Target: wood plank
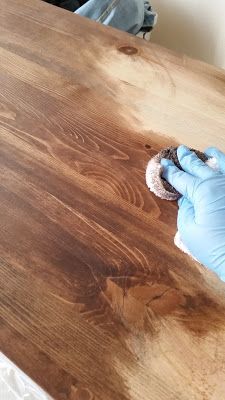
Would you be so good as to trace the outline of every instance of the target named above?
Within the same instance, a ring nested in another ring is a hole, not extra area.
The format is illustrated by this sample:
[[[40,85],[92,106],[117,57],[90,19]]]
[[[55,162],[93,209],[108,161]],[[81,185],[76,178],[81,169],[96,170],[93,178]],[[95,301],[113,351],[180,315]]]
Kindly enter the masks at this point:
[[[163,146],[182,142],[201,149],[212,143],[225,150],[225,75],[224,71],[173,53],[144,41],[53,7],[38,0],[2,0],[0,7],[0,267],[0,349],[57,400],[191,400],[223,400],[225,391],[225,286],[214,274],[193,261],[173,246],[173,238],[176,228],[176,204],[158,200],[146,189],[144,173],[148,159]]]

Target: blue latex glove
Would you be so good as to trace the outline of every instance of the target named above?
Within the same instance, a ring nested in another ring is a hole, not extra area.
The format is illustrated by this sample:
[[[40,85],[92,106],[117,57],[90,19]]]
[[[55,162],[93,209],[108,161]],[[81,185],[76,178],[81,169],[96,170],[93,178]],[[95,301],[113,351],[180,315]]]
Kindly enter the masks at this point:
[[[180,146],[177,151],[179,161],[184,172],[177,168],[172,161],[164,159],[161,162],[163,169],[163,176],[182,196],[178,202],[179,206],[178,217],[178,229],[182,240],[194,257],[204,265],[215,271],[221,279],[225,281],[225,154],[214,148],[208,148],[205,153],[210,157],[215,157],[219,165],[219,171],[213,170],[202,162],[198,157],[185,146]]]

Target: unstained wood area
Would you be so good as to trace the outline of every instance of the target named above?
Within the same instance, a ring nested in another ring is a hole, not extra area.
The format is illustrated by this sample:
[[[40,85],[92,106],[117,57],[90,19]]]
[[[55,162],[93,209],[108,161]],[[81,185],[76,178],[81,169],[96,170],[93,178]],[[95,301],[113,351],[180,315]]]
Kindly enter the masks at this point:
[[[176,203],[163,201],[151,194],[145,185],[145,168],[150,157],[163,147],[176,143],[183,143],[202,150],[209,145],[216,145],[225,151],[225,73],[221,70],[173,53],[132,36],[87,20],[37,0],[1,0],[0,5],[0,350],[57,400],[223,400],[225,396],[225,286],[215,275],[179,251],[173,244],[177,211]]]

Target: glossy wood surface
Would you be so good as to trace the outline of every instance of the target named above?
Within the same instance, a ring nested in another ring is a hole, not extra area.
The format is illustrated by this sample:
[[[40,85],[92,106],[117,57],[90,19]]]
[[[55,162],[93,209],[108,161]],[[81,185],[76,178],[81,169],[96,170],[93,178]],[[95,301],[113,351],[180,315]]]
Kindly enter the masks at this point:
[[[170,52],[129,35],[97,24],[37,0],[1,0],[0,7],[0,350],[28,374],[57,400],[221,400],[225,397],[225,286],[214,274],[193,261],[174,247],[173,239],[176,229],[176,204],[160,200],[151,194],[145,185],[145,169],[148,159],[162,147],[176,143],[184,143],[200,149],[215,144],[225,151],[225,73],[221,70]]]

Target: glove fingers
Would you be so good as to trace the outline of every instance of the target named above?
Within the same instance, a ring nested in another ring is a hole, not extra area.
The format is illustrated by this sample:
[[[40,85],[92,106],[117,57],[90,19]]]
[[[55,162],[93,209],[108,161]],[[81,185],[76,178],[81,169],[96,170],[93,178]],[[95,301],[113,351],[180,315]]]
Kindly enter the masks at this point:
[[[174,165],[174,164],[171,160],[163,159],[161,160],[161,164],[163,167],[163,175],[162,173],[163,178],[167,180],[177,191],[187,198],[192,201],[195,187],[196,185],[196,178],[182,171]]]
[[[216,158],[217,161],[219,166],[219,170],[224,174],[225,174],[225,154],[221,152],[221,151],[214,147],[210,147],[205,150],[205,153],[207,156]]]
[[[202,179],[206,179],[210,178],[214,176],[219,173],[208,166],[200,159],[198,157],[194,152],[190,151],[187,147],[182,145],[178,147],[177,152],[178,158],[182,168],[184,171],[194,176]]]

